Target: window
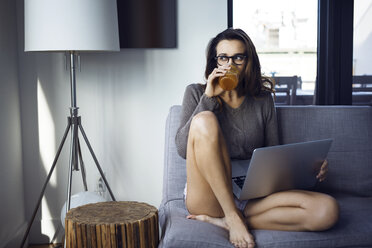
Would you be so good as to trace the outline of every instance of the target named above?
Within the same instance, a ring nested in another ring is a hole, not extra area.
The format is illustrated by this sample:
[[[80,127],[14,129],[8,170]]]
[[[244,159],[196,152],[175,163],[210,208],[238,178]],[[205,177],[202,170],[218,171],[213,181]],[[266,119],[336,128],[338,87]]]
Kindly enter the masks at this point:
[[[232,26],[235,28],[241,28],[249,35],[256,47],[261,64],[263,75],[274,77],[287,77],[298,76],[297,88],[295,93],[297,96],[295,104],[312,104],[317,70],[317,5],[317,0],[298,1],[292,0],[263,0],[259,1],[247,0],[232,0]],[[278,102],[280,102],[280,91],[278,94]]]
[[[353,104],[359,105],[362,104],[371,104],[372,90],[372,38],[372,0],[354,0],[354,26],[353,49]]]

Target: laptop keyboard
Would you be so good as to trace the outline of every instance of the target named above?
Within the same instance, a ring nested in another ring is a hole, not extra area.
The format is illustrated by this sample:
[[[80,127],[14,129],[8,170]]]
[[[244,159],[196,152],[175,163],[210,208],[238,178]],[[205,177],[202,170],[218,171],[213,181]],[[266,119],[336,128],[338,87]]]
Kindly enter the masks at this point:
[[[241,188],[242,188],[245,180],[246,176],[237,176],[239,177],[234,177],[232,178],[237,185]]]

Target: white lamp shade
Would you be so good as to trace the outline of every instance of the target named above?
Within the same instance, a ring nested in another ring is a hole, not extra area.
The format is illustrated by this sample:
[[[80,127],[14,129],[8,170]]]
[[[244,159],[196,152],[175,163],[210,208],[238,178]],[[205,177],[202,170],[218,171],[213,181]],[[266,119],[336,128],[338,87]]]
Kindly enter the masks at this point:
[[[25,0],[25,51],[120,51],[119,42],[116,0]]]

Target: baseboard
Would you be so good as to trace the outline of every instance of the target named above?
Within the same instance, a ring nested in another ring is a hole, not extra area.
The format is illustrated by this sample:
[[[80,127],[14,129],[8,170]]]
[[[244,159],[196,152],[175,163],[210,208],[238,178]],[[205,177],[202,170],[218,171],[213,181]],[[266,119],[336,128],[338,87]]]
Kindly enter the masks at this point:
[[[30,244],[34,244],[57,243],[62,243],[62,239],[64,238],[64,230],[59,219],[54,219],[52,220],[45,220],[41,221],[39,220],[35,220],[31,228],[30,232],[28,236],[28,240],[26,240],[26,248]],[[28,226],[28,222],[25,222],[13,231],[11,236],[2,241],[1,240],[0,248],[11,248],[20,247],[22,240]],[[42,222],[43,228],[40,228]],[[43,232],[40,230],[43,229]]]
[[[7,240],[5,240],[3,248],[9,248],[20,247],[22,240],[27,228],[27,222],[25,222],[19,226],[12,234]]]
[[[40,220],[35,220],[32,226],[29,236],[29,244],[57,243],[61,243],[62,239],[64,236],[64,229],[61,224],[61,220],[59,219],[46,219]]]

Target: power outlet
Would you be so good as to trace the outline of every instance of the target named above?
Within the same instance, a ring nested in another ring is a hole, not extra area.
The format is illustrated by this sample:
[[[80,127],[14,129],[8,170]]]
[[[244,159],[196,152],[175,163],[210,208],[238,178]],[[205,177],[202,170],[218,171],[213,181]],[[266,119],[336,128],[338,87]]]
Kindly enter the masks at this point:
[[[107,190],[106,186],[102,177],[99,177],[98,182],[97,180],[96,192],[100,195],[104,197]]]

